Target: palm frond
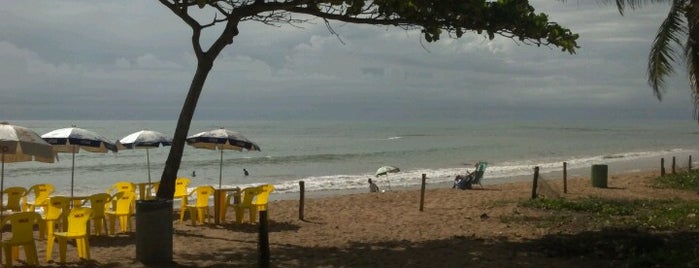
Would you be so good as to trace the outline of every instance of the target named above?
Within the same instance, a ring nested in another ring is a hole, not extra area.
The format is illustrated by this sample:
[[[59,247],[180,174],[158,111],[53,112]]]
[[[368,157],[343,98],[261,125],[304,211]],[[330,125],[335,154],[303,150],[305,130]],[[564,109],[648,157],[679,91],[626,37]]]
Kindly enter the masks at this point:
[[[683,47],[680,37],[686,37],[688,33],[688,29],[683,18],[685,14],[683,11],[687,0],[674,0],[667,17],[660,26],[652,45],[649,55],[648,70],[648,81],[654,92],[654,94],[660,101],[664,88],[665,77],[674,72],[671,62],[676,62],[677,53],[674,46]]]
[[[641,8],[642,7],[649,4],[662,3],[668,3],[674,1],[672,0],[598,0],[599,3],[608,4],[609,4],[613,1],[616,5],[619,12],[622,16],[624,14],[624,10],[628,8],[633,9]]]
[[[694,119],[699,120],[699,85],[698,81],[699,77],[699,54],[699,5],[689,4],[685,11],[685,16],[687,20],[688,36],[684,51],[686,60],[686,63],[689,81],[694,107],[694,114],[693,112]]]

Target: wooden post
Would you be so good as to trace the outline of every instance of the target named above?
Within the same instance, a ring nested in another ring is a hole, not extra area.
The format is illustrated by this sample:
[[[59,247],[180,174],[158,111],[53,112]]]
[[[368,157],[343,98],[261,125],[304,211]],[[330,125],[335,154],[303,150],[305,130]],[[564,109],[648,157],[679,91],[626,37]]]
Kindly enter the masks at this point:
[[[676,158],[674,155],[672,158],[672,174],[676,174],[676,168],[675,170],[676,162]]]
[[[534,173],[532,190],[532,194],[531,199],[536,199],[537,197],[537,191],[539,172],[539,168],[537,165],[534,169]]]
[[[688,166],[688,170],[691,171],[692,169],[692,155],[689,155]]]
[[[664,177],[665,175],[664,159],[665,158],[661,158],[661,177]]]
[[[304,220],[304,209],[305,191],[305,185],[304,181],[299,181],[300,191],[299,210],[299,220]]]
[[[567,193],[567,162],[563,162],[563,192],[566,193]]]
[[[259,267],[267,268],[270,267],[270,252],[268,234],[268,219],[266,210],[260,210],[259,213]]]
[[[424,200],[426,184],[426,174],[422,174],[421,194],[420,201],[419,211],[423,211],[424,205]]]

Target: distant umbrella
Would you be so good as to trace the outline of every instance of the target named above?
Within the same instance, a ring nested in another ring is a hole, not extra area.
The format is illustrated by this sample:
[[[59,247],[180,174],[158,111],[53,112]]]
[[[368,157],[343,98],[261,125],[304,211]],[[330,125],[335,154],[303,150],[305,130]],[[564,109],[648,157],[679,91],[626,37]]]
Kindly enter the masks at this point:
[[[376,172],[376,177],[382,176],[382,175],[387,177],[388,185],[389,191],[390,189],[390,181],[388,178],[388,173],[396,173],[400,171],[401,170],[397,167],[393,166],[381,166]]]
[[[71,199],[74,195],[74,184],[75,162],[75,153],[79,152],[81,149],[89,152],[100,153],[105,153],[109,151],[117,152],[116,145],[97,133],[77,127],[71,127],[69,128],[58,129],[47,133],[41,136],[45,141],[52,145],[55,150],[60,153],[72,153],[71,182]]]
[[[220,151],[219,190],[222,186],[222,172],[223,150],[234,150],[241,151],[245,150],[250,151],[260,151],[260,147],[248,139],[238,132],[222,128],[198,133],[186,138],[186,142],[193,147]]]
[[[3,198],[2,192],[4,192],[4,169],[5,163],[32,161],[36,161],[48,163],[53,163],[56,158],[56,151],[50,144],[45,141],[35,132],[27,128],[9,124],[1,121],[0,126],[0,205],[0,218],[5,208],[2,208]]]
[[[143,130],[130,134],[123,138],[117,141],[117,149],[146,149],[147,162],[148,178],[148,183],[151,183],[150,165],[149,154],[149,148],[157,148],[161,146],[170,146],[172,142],[172,139],[164,134],[156,131],[146,130]]]

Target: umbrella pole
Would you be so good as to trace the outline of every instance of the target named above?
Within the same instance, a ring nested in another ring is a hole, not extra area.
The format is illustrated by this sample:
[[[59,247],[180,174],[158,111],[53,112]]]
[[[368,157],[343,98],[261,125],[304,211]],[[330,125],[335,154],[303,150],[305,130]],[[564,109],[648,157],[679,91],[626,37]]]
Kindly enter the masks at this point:
[[[74,184],[74,177],[75,159],[75,149],[76,149],[75,145],[73,145],[72,156],[72,160],[71,177],[71,200],[73,200],[74,194],[73,186]],[[71,203],[72,205],[72,202]]]
[[[148,182],[150,185],[151,181],[150,167],[149,160],[149,150],[150,149],[146,148],[147,162],[148,178]]]
[[[4,211],[4,199],[3,201],[4,195],[4,164],[5,152],[5,148],[2,148],[1,159],[2,160],[0,166],[1,166],[0,171],[0,218],[2,218],[2,214]],[[2,231],[0,229],[0,240]]]
[[[222,187],[222,170],[223,154],[223,150],[220,150],[220,170],[219,174],[220,172],[219,179],[219,189],[223,188]]]
[[[389,177],[387,172],[386,177],[388,184],[388,190],[391,191],[390,181]]]
[[[4,193],[4,164],[5,152],[6,148],[4,146],[1,151],[1,161],[2,159],[0,166],[1,166],[0,171],[0,219],[4,218],[3,217],[2,215],[4,212],[4,199],[3,201]],[[0,230],[0,242],[2,239],[2,230]]]

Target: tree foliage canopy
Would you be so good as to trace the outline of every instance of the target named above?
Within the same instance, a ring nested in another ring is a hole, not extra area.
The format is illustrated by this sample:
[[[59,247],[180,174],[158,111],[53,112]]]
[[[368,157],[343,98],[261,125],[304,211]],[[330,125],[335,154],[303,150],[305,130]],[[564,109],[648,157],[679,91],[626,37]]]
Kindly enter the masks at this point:
[[[377,0],[371,1],[357,0],[186,0],[160,0],[192,27],[201,28],[220,23],[253,20],[269,24],[285,23],[294,24],[305,22],[292,14],[306,14],[328,20],[360,24],[391,25],[407,29],[421,29],[426,41],[431,42],[439,40],[443,35],[458,38],[468,31],[474,31],[480,34],[485,33],[491,40],[497,35],[515,39],[523,43],[559,47],[563,51],[574,53],[577,46],[578,35],[554,22],[550,22],[546,14],[536,12],[527,0],[502,0],[496,1],[474,0]],[[217,11],[217,17],[200,24],[188,12],[191,7],[205,8],[210,7]]]

